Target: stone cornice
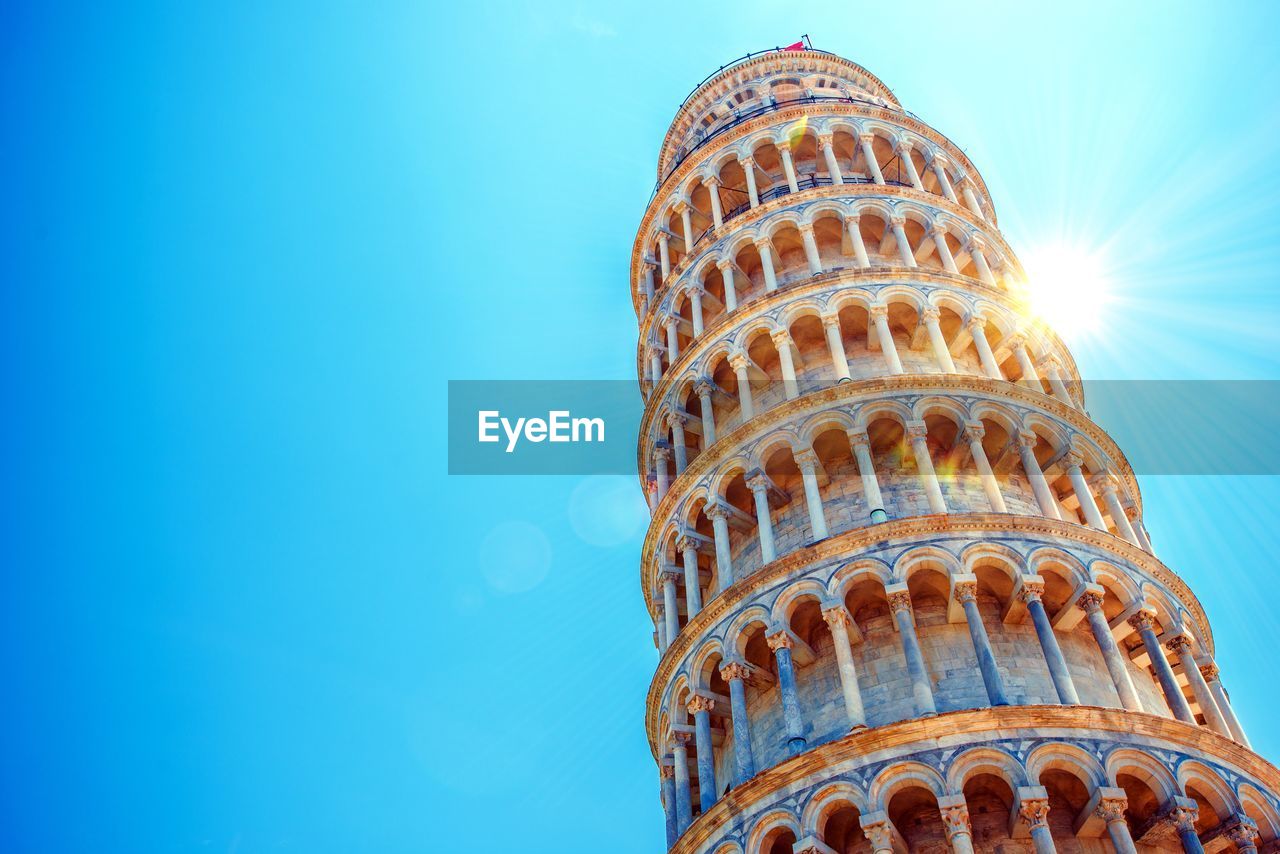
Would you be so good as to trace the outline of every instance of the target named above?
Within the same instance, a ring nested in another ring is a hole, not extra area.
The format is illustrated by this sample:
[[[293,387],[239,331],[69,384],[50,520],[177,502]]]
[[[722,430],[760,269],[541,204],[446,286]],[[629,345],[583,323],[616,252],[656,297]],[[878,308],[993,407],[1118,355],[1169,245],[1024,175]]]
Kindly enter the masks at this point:
[[[807,71],[824,72],[840,78],[850,71],[881,88],[878,94],[900,108],[900,103],[890,88],[874,74],[860,65],[836,54],[823,51],[804,50],[783,52],[775,51],[744,61],[733,63],[706,80],[687,96],[672,119],[659,152],[658,175],[662,174],[668,163],[676,135],[689,132],[688,120],[697,112],[709,108],[716,99],[725,95],[725,91],[712,94],[713,90],[735,77],[746,80],[759,76],[772,66],[782,71],[793,70],[807,62]]]
[[[905,546],[923,538],[975,534],[975,541],[986,535],[1024,534],[1071,541],[1107,552],[1137,567],[1169,589],[1190,612],[1211,656],[1216,648],[1204,608],[1184,580],[1153,555],[1116,536],[1081,525],[1041,517],[994,513],[915,516],[894,520],[846,532],[792,552],[743,577],[712,599],[687,623],[659,661],[647,696],[646,727],[653,750],[663,692],[687,654],[703,642],[706,632],[762,589],[784,579],[798,577],[815,567],[842,560],[852,561],[887,542]],[[642,585],[649,614],[655,613],[650,592],[654,583],[642,563]]]
[[[1109,735],[1124,743],[1156,741],[1184,751],[1214,757],[1272,792],[1280,791],[1280,769],[1256,753],[1206,728],[1151,714],[1091,706],[1027,705],[949,712],[925,719],[914,719],[851,734],[795,756],[761,772],[742,785],[732,789],[709,810],[697,818],[671,849],[672,854],[694,854],[725,829],[736,826],[758,803],[783,790],[800,790],[818,775],[828,778],[846,770],[868,765],[882,757],[903,756],[932,749],[960,749],[992,737],[1024,736],[1030,740],[1077,737],[1091,739]]]
[[[660,209],[666,198],[665,192],[672,183],[679,183],[721,150],[764,128],[794,120],[803,116],[861,116],[879,119],[911,131],[929,139],[947,152],[951,160],[961,167],[979,187],[983,195],[990,201],[991,196],[979,171],[963,151],[944,135],[922,121],[904,112],[864,105],[824,101],[777,110],[745,122],[694,157],[688,158],[662,182],[654,196],[648,203],[633,246],[630,281],[633,293],[643,255],[643,235],[648,231],[656,211]],[[997,225],[998,217],[993,213],[992,225]]]
[[[642,566],[650,560],[663,527],[685,494],[717,465],[738,453],[742,447],[774,430],[794,417],[840,406],[847,406],[900,393],[925,392],[962,392],[984,394],[1001,401],[1010,401],[1042,410],[1087,435],[1107,453],[1140,511],[1142,506],[1140,487],[1124,452],[1107,433],[1084,412],[1051,396],[1012,382],[965,374],[901,374],[841,383],[803,395],[761,412],[745,423],[717,438],[716,442],[692,459],[688,465],[671,483],[666,494],[653,511],[642,554]],[[637,461],[642,490],[647,469],[644,462],[655,407],[647,407],[641,422]]]
[[[743,213],[726,223],[722,233],[695,253],[687,255],[673,268],[670,282],[655,290],[655,298],[645,310],[640,322],[642,340],[652,323],[662,296],[681,283],[686,273],[701,264],[706,253],[714,249],[720,239],[740,229],[747,228],[780,211],[832,198],[864,198],[913,201],[955,217],[987,237],[1017,263],[1017,255],[994,223],[979,218],[971,211],[940,196],[908,187],[870,184],[844,184],[805,189],[773,199]],[[636,284],[639,270],[632,268],[632,283],[633,308],[640,314],[640,290]],[[902,267],[901,271],[926,273],[931,272],[923,269]]]

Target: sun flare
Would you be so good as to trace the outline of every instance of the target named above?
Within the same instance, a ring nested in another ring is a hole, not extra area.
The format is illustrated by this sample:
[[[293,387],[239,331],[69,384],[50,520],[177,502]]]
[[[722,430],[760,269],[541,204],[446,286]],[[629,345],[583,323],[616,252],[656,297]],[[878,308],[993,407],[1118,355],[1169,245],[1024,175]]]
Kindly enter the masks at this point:
[[[1033,316],[1047,323],[1065,337],[1096,333],[1101,325],[1106,306],[1110,300],[1110,285],[1107,274],[1107,265],[1099,252],[1063,244],[1049,244],[1025,253],[1023,263],[1028,278],[1023,287],[1027,310]]]

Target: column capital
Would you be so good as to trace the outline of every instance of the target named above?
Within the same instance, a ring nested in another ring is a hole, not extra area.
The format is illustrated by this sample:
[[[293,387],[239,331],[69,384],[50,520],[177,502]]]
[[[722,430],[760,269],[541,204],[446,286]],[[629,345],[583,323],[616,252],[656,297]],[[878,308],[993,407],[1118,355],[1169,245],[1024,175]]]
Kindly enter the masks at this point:
[[[909,591],[903,590],[891,592],[887,594],[887,601],[892,612],[911,611],[911,600]]]
[[[1179,656],[1190,653],[1192,645],[1191,639],[1185,634],[1179,634],[1172,637],[1165,642],[1166,648],[1171,652]]]
[[[710,520],[723,519],[728,519],[728,511],[719,502],[709,502],[704,504],[703,511],[704,516]]]
[[[749,155],[738,155],[738,162],[744,169],[751,168],[755,163],[753,156]]]
[[[1210,662],[1199,666],[1202,677],[1208,682],[1218,681],[1220,677],[1220,671],[1215,662]]]
[[[1083,464],[1083,457],[1073,449],[1062,457],[1063,464],[1070,470],[1072,469],[1079,470]]]
[[[754,470],[754,472],[749,474],[744,480],[749,490],[753,492],[761,492],[767,490],[771,484],[767,476],[758,470]]]
[[[748,367],[750,360],[746,353],[739,351],[729,353],[728,360],[730,367],[735,371],[744,370]]]
[[[910,421],[906,423],[906,434],[910,441],[924,440],[927,439],[927,426],[925,422],[921,421]]]
[[[1088,613],[1096,610],[1100,610],[1104,599],[1103,594],[1089,590],[1077,599],[1076,606]]]
[[[658,574],[663,582],[670,582],[674,584],[680,582],[684,576],[680,570],[673,568],[665,568]]]
[[[790,633],[785,630],[780,630],[773,634],[766,635],[766,641],[770,649],[776,653],[780,649],[792,649],[794,645],[794,641]]]
[[[881,318],[887,318],[888,309],[887,305],[877,303],[870,306],[868,310],[870,318],[874,320]]]
[[[929,234],[936,236],[944,236],[948,233],[945,225],[937,222],[932,222],[929,227]]]
[[[1017,595],[1020,602],[1027,603],[1033,601],[1039,601],[1043,595],[1045,587],[1044,581],[1039,579],[1023,578]]]
[[[873,133],[859,133],[859,139],[861,143],[871,144],[874,142],[875,136]]]
[[[844,221],[847,225],[851,223],[858,223],[860,220],[860,212],[848,212],[843,215]]]
[[[760,237],[753,239],[752,243],[758,250],[767,247],[771,247],[771,240],[767,237]]]
[[[937,322],[940,318],[940,309],[932,305],[928,305],[921,311],[921,319],[927,322],[932,321]]]
[[[801,222],[796,227],[799,233],[803,235],[812,235],[814,232],[814,224],[810,222]]]
[[[735,261],[731,258],[721,258],[715,262],[716,267],[721,270],[722,274],[727,268],[734,266]]]
[[[703,175],[701,179],[702,183],[709,188],[714,188],[719,186],[719,179],[717,175],[713,174],[706,175]]]
[[[968,421],[963,424],[963,429],[966,437],[970,442],[975,441],[979,441],[985,437],[985,427],[981,421]]]
[[[659,769],[660,777],[666,779],[673,779],[675,770],[673,765],[669,764],[660,764]]]
[[[683,414],[679,412],[674,411],[667,414],[665,419],[668,426],[674,428],[677,426],[683,427],[688,421],[687,417]]]
[[[1098,489],[1102,494],[1114,493],[1118,494],[1118,487],[1113,474],[1109,471],[1102,471],[1088,477],[1088,481],[1091,487]]]
[[[671,459],[672,452],[670,447],[664,443],[660,443],[655,446],[653,453],[656,458],[663,461]]]
[[[1249,847],[1255,847],[1260,836],[1256,823],[1246,815],[1237,814],[1232,823],[1225,831],[1225,835],[1236,845],[1239,850],[1244,850]]]
[[[961,581],[954,584],[953,595],[956,601],[963,604],[976,601],[977,589],[977,581]]]
[[[950,841],[953,837],[959,834],[971,835],[972,832],[967,804],[955,804],[939,807],[947,839]]]
[[[1124,820],[1124,813],[1128,806],[1126,797],[1100,797],[1093,813],[1108,824]]]
[[[1020,446],[1029,449],[1033,449],[1038,440],[1038,436],[1033,431],[1027,430],[1020,430],[1017,434],[1017,441]]]
[[[830,628],[834,628],[838,625],[848,626],[850,618],[847,610],[842,603],[840,603],[823,609],[821,613],[824,620]]]
[[[712,698],[697,694],[693,694],[686,704],[687,711],[691,714],[695,715],[701,712],[710,712],[714,710],[715,702]]]
[[[840,322],[838,314],[831,312],[821,313],[819,317],[825,329],[833,326],[838,327]]]
[[[971,333],[977,329],[982,329],[985,334],[986,317],[980,313],[975,312],[968,315],[965,319],[965,326]]]
[[[869,435],[865,429],[858,429],[847,432],[848,437],[855,450],[859,447],[864,447],[870,450],[870,442]]]
[[[890,218],[890,227],[897,228],[904,227],[906,222],[906,218],[902,216],[894,216]]]
[[[1198,819],[1198,808],[1192,799],[1178,797],[1167,813],[1168,818],[1179,832],[1195,832],[1195,824]]]
[[[885,817],[878,820],[861,824],[864,835],[870,841],[872,849],[877,852],[894,850],[893,827],[886,816]]]
[[[793,452],[793,458],[799,468],[803,471],[806,469],[816,469],[819,464],[819,460],[815,452],[811,449],[806,449],[799,452]]]
[[[1155,620],[1155,612],[1147,608],[1143,608],[1128,618],[1127,622],[1133,628],[1138,631],[1147,630],[1154,630]]]
[[[691,739],[691,733],[680,730],[674,730],[672,734],[673,749],[687,750],[688,744]]]
[[[833,133],[821,133],[817,135],[817,140],[820,148],[826,148],[833,145]]]
[[[895,151],[905,154],[911,152],[914,146],[912,141],[908,139],[899,139],[895,145]]]
[[[1041,828],[1047,828],[1048,824],[1049,804],[1047,798],[1030,798],[1021,801],[1018,814],[1020,819],[1032,829]]]
[[[750,672],[746,665],[741,662],[732,661],[725,664],[720,668],[719,672],[721,676],[726,682],[730,682],[734,680],[745,680],[749,677]]]
[[[682,534],[677,539],[675,543],[676,549],[681,552],[688,550],[692,550],[696,552],[698,547],[698,542],[695,538]]]
[[[716,387],[712,380],[706,377],[701,377],[694,381],[694,388],[695,394],[701,396],[713,394]]]

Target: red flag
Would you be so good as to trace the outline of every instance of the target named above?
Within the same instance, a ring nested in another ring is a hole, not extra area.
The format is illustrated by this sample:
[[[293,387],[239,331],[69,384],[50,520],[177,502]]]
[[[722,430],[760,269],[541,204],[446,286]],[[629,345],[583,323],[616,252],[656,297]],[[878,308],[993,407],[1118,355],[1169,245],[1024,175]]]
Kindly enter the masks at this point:
[[[803,41],[799,41],[795,43],[782,48],[783,51],[794,51],[805,50],[806,48]]]

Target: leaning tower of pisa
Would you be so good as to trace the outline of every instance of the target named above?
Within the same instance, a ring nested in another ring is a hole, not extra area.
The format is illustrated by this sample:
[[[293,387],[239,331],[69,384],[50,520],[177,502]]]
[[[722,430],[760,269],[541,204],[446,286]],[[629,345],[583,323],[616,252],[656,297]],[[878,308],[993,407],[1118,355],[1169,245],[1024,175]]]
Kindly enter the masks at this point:
[[[1253,752],[1221,681],[1207,615],[1177,572],[1160,561],[1144,529],[1138,484],[1123,453],[1085,411],[1073,358],[1052,329],[1019,309],[1023,275],[977,168],[953,142],[903,108],[885,83],[851,61],[818,50],[774,50],[740,59],[703,81],[681,106],[661,146],[656,189],[635,241],[631,270],[639,327],[638,366],[646,402],[637,458],[652,512],[640,574],[660,658],[647,698],[646,731],[656,762],[670,850],[711,854],[778,854],[793,852],[1280,850],[1280,771]]]

